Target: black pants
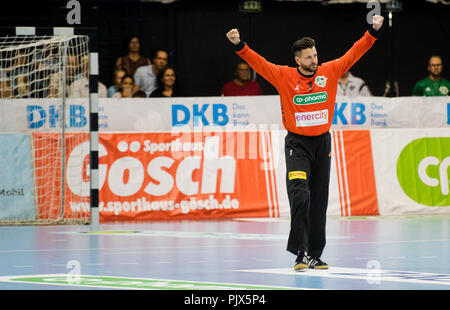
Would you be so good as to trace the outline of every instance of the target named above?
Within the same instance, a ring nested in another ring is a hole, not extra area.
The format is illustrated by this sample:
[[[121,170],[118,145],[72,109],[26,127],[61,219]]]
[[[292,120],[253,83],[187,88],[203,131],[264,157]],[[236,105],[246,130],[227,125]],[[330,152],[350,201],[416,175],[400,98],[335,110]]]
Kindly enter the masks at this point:
[[[296,255],[299,251],[306,252],[311,256],[316,257],[320,257],[325,246],[326,240],[325,229],[330,175],[331,153],[331,134],[328,132],[319,136],[303,136],[288,132],[285,139],[286,177],[287,190],[290,204],[291,224],[290,232],[287,246],[287,250]]]

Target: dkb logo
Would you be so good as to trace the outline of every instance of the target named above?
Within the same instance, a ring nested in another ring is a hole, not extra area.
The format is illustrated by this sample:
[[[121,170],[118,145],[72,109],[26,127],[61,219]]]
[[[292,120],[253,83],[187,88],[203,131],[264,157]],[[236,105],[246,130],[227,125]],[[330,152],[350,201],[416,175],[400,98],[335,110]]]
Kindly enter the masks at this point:
[[[62,106],[50,105],[46,107],[37,105],[26,105],[27,121],[27,127],[31,129],[35,129],[43,127],[48,121],[48,128],[56,128],[62,125]],[[81,128],[87,125],[86,109],[81,105],[69,105],[65,122],[65,126],[72,128]]]
[[[405,193],[412,199],[419,203],[429,206],[450,206],[449,181],[449,176],[448,172],[450,164],[450,138],[420,138],[409,143],[401,152],[397,163],[397,176],[400,184]]]

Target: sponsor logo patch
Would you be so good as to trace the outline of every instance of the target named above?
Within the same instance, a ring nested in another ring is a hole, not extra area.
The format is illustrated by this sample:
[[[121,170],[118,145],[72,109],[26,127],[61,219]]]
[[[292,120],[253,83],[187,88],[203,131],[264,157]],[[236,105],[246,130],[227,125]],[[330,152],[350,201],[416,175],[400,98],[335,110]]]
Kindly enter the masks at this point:
[[[319,86],[320,87],[325,87],[327,79],[325,76],[317,76],[315,80],[315,84]]]
[[[328,97],[327,92],[321,92],[317,93],[301,95],[298,95],[294,96],[293,100],[294,104],[299,105],[304,105],[315,104],[319,103],[326,102]]]
[[[329,123],[328,122],[328,111],[329,110],[325,109],[324,110],[308,112],[295,113],[296,125],[298,127],[305,127],[321,125]]]
[[[307,178],[306,172],[302,171],[291,171],[288,176],[289,178],[289,180],[298,179],[306,180]]]

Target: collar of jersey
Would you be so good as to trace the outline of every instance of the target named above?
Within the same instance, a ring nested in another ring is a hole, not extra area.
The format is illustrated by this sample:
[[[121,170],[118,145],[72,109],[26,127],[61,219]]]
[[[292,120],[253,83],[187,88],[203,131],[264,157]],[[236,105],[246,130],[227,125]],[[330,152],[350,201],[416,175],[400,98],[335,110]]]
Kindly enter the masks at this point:
[[[306,75],[301,72],[298,67],[296,68],[298,72],[302,77],[306,78],[310,78],[314,77],[317,73],[318,69],[316,70],[314,74],[310,75]]]

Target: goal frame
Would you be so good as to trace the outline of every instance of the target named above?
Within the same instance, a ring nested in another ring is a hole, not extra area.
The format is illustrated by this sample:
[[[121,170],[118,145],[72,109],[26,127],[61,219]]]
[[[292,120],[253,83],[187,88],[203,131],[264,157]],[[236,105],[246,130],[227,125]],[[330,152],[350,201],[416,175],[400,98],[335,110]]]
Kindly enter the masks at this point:
[[[99,62],[97,28],[89,27],[45,27],[23,26],[17,26],[15,27],[0,27],[0,36],[31,36],[29,35],[44,36],[81,35],[88,36],[89,68],[89,149],[90,163],[89,167],[90,205],[90,217],[89,224],[98,224],[99,187],[98,156],[99,144],[98,127],[98,86]],[[7,221],[1,221],[0,225],[37,225],[42,224],[46,225],[51,224],[74,224],[62,218],[58,220],[22,221],[14,221],[10,223]]]

